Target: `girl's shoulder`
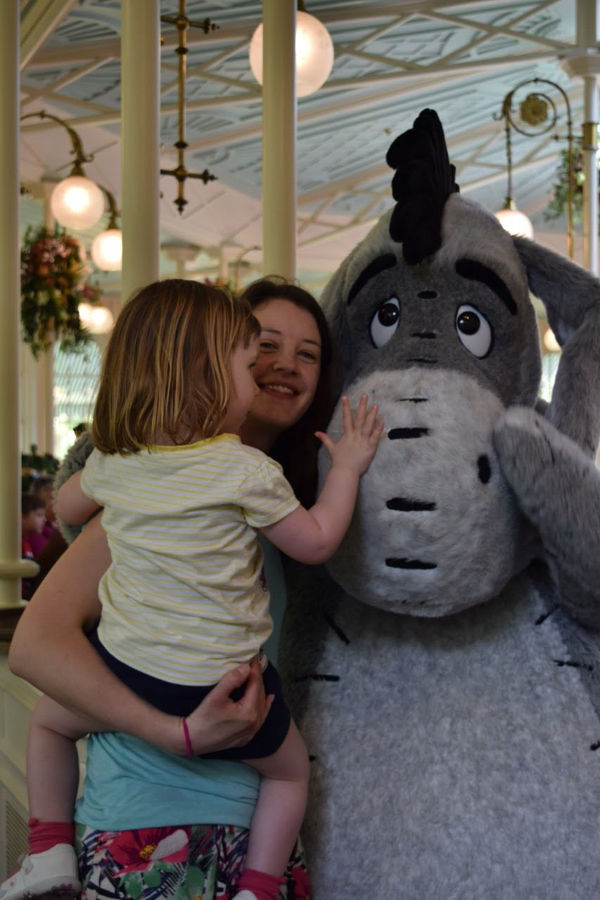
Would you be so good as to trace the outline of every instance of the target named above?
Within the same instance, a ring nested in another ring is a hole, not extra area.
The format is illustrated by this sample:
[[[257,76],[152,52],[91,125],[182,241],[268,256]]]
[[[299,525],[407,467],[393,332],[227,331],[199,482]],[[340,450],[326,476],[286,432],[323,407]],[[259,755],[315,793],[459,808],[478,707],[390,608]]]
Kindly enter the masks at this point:
[[[232,444],[232,458],[236,458],[236,463],[246,463],[249,470],[272,470],[280,473],[283,471],[281,465],[261,450],[244,444],[238,438],[237,445]]]
[[[252,465],[260,465],[264,463],[273,463],[270,457],[262,451],[254,447],[244,444],[238,434],[223,433],[201,442],[197,446],[203,449],[209,454],[222,455],[225,459],[230,458],[239,461],[246,461]]]

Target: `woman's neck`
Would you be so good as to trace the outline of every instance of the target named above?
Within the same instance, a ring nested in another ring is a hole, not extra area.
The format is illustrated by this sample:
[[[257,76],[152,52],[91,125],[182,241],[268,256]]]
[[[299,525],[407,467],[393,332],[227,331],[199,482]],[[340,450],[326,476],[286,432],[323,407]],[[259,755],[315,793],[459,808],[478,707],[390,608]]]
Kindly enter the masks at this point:
[[[267,454],[271,451],[275,442],[281,431],[280,429],[265,427],[264,423],[256,421],[249,415],[242,425],[240,437],[243,443],[260,450]]]

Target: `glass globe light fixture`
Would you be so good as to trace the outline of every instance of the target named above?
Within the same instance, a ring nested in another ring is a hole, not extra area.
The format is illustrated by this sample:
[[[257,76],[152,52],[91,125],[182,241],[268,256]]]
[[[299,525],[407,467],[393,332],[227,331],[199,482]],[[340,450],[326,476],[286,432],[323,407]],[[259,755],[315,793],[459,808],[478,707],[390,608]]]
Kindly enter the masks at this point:
[[[66,228],[85,229],[95,225],[100,219],[104,211],[104,197],[101,189],[90,179],[82,175],[70,175],[57,184],[51,193],[50,203],[52,214],[59,224]]]
[[[334,59],[334,50],[332,40],[326,27],[317,18],[300,9],[297,12],[295,46],[296,68],[296,88],[298,98],[315,92],[324,84],[332,70]],[[263,27],[262,22],[256,29],[250,42],[249,55],[251,69],[257,81],[262,85],[263,59]]]
[[[113,314],[107,307],[101,306],[96,306],[86,303],[81,303],[78,307],[79,316],[83,327],[93,334],[106,334],[112,329],[114,322],[114,318]]]
[[[505,207],[494,214],[502,226],[509,234],[522,236],[533,240],[534,233],[532,223],[526,215],[517,209],[516,205],[511,198],[507,198],[505,202]]]
[[[66,129],[71,142],[71,151],[74,157],[70,174],[55,186],[50,197],[50,205],[53,218],[65,228],[78,229],[86,229],[96,224],[100,219],[104,211],[104,200],[102,189],[84,174],[83,164],[92,161],[94,156],[85,155],[79,134],[64,119],[42,110],[20,116],[20,121],[36,118],[47,119]]]
[[[546,349],[550,352],[555,353],[560,352],[561,347],[554,333],[550,327],[548,327],[545,332],[543,338],[543,342]]]
[[[122,233],[120,229],[116,228],[108,228],[96,236],[91,246],[91,256],[94,263],[98,268],[104,271],[119,271],[122,267]]]

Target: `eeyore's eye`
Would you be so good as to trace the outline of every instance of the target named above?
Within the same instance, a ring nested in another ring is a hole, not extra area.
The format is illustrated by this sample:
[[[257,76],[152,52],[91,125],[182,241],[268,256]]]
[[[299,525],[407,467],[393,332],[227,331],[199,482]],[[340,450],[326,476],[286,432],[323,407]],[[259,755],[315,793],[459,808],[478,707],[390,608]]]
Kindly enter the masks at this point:
[[[475,307],[468,305],[461,305],[456,314],[455,324],[458,336],[461,342],[469,352],[479,358],[485,357],[490,350],[493,336],[491,326],[485,317]]]
[[[383,303],[376,312],[371,320],[370,329],[371,340],[376,348],[384,346],[392,337],[397,329],[400,317],[400,305],[397,298],[393,297]]]

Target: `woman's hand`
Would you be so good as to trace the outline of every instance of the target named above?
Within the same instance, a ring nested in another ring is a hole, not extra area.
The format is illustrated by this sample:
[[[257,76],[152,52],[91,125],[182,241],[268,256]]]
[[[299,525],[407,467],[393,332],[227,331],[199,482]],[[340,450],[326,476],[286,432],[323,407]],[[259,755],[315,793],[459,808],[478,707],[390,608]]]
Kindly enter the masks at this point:
[[[262,674],[256,657],[250,664],[244,664],[226,673],[198,707],[186,719],[191,745],[196,756],[246,744],[263,724],[273,700],[273,695],[265,696]],[[246,686],[242,697],[238,700],[234,700],[229,696],[235,690],[242,687],[245,682]],[[179,752],[184,754],[186,750],[183,728],[181,730]]]

